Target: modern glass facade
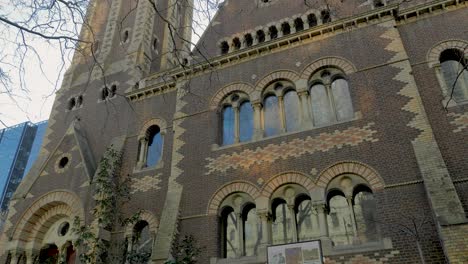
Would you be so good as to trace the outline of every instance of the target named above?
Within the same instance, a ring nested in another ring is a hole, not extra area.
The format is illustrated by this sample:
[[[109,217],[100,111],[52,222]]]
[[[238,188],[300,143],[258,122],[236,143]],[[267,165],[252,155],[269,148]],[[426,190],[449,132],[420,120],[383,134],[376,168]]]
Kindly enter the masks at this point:
[[[6,210],[10,199],[24,176],[31,167],[38,155],[47,124],[47,122],[43,122],[36,124],[28,122],[6,128],[0,131],[0,207],[0,211]]]

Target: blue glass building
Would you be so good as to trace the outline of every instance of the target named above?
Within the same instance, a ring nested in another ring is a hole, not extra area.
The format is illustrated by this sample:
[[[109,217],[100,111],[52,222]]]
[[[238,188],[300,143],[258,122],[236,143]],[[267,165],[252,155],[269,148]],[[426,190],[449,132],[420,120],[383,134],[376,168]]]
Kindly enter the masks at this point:
[[[0,131],[0,207],[0,211],[7,209],[9,201],[25,174],[28,172],[38,155],[42,141],[47,125],[47,121],[46,121],[35,124],[28,122],[11,127],[6,128]]]

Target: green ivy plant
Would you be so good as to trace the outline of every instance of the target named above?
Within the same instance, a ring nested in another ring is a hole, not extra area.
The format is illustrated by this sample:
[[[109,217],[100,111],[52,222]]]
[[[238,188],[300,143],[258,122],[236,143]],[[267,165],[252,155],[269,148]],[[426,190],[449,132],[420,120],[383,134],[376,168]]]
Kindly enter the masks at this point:
[[[174,252],[173,260],[166,261],[165,264],[193,264],[197,263],[201,250],[197,245],[196,247],[196,242],[195,238],[191,235],[187,235],[180,241],[175,243],[173,247],[173,254]]]

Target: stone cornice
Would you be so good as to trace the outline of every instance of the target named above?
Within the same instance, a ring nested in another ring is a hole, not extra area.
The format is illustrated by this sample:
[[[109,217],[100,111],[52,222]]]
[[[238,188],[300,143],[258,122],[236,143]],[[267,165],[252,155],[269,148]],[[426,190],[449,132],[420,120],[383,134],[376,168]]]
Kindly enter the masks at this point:
[[[341,19],[305,30],[247,48],[243,49],[210,59],[200,63],[156,73],[142,80],[139,89],[131,89],[127,90],[126,96],[132,101],[142,100],[149,97],[175,90],[177,80],[195,77],[208,72],[225,68],[246,61],[273,53],[278,52],[304,44],[366,26],[379,23],[388,19],[395,19],[400,23],[411,22],[428,14],[438,13],[458,7],[467,6],[467,2],[459,0],[438,0],[431,2],[401,10],[399,4],[394,4],[362,13],[358,15]]]

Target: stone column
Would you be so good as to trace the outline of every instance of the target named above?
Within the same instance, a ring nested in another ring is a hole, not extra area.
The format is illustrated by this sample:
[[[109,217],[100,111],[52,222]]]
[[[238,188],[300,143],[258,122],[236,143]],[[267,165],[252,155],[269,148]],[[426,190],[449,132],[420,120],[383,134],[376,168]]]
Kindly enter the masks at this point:
[[[279,112],[279,116],[281,124],[281,132],[279,133],[285,133],[286,131],[286,122],[284,110],[284,100],[283,96],[278,96]]]
[[[240,141],[240,120],[239,107],[234,107],[234,142],[237,143]]]
[[[243,228],[243,224],[242,213],[238,212],[240,213],[236,213],[237,219],[237,226],[239,239],[238,237],[238,243],[239,249],[237,253],[237,257],[240,257],[244,255],[244,248],[243,233],[244,235]]]
[[[140,169],[144,167],[145,166],[147,147],[148,142],[147,139],[144,137],[143,137],[139,139],[140,152],[137,154],[139,155],[138,158],[137,167]]]
[[[352,196],[348,196],[346,197],[347,201],[349,210],[351,215],[352,225],[354,235],[353,236],[356,241],[357,239],[357,227],[355,219],[354,209],[353,204],[353,200]]]
[[[308,92],[306,91],[300,91],[302,92],[298,92],[299,99],[301,112],[301,129],[304,130],[313,127],[313,124],[312,119],[310,113],[310,106],[308,102],[309,100]]]
[[[261,244],[266,245],[272,244],[271,243],[271,234],[269,226],[269,217],[268,212],[260,212],[258,213],[257,213],[259,221],[260,220],[262,228],[262,235]]]
[[[328,223],[326,218],[325,209],[325,204],[316,204],[315,207],[318,214],[318,219],[320,231],[320,238],[325,238],[329,236],[328,227]]]
[[[26,253],[26,264],[33,264],[36,257],[38,256],[39,252],[35,250],[27,250]]]
[[[258,102],[252,104],[253,108],[254,122],[254,131],[253,140],[258,140],[262,138],[263,136],[262,122],[261,118],[262,104]]]
[[[298,234],[297,225],[296,216],[294,208],[294,204],[288,204],[287,206],[290,214],[292,218],[292,229],[293,233],[292,240],[293,242],[297,242],[298,240]]]

